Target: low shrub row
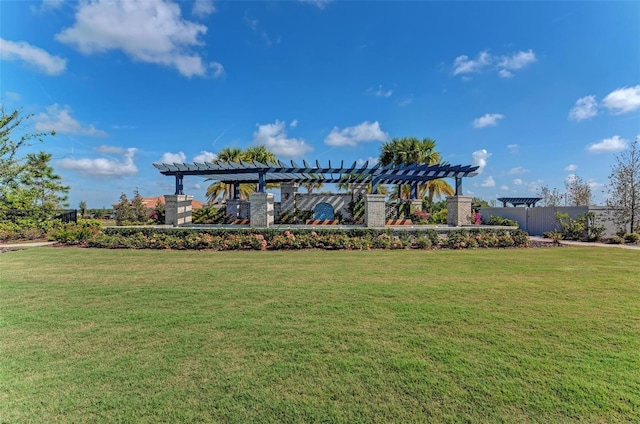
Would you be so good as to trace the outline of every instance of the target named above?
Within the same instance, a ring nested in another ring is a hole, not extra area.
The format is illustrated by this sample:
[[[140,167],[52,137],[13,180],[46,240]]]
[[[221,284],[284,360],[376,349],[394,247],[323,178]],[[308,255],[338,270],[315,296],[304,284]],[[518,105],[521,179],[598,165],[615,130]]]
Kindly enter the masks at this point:
[[[194,230],[180,229],[127,228],[109,228],[102,231],[86,229],[67,230],[56,238],[59,242],[99,248],[165,249],[256,250],[288,250],[311,249],[345,250],[392,249],[429,249],[442,248],[459,249],[470,248],[527,247],[529,243],[529,235],[521,230],[506,230],[466,229],[451,231],[445,236],[441,236],[434,230],[415,232],[404,231],[395,233],[391,230],[352,229],[343,231],[331,230],[304,230],[286,231],[270,229],[246,229],[235,231],[219,229]],[[72,239],[74,234],[78,239]]]
[[[91,232],[91,234],[98,234],[103,226],[101,220],[84,220],[80,219],[77,223],[64,223],[59,220],[50,220],[38,222],[25,220],[17,223],[11,222],[0,222],[0,242],[36,240],[48,239],[49,240],[70,243],[74,240],[86,240],[89,236],[88,234],[84,236],[81,233]]]

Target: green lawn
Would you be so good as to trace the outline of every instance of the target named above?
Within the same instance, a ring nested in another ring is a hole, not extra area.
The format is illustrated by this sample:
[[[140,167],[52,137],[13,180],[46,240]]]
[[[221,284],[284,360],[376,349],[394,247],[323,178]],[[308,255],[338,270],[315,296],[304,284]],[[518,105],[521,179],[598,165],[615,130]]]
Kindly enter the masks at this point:
[[[399,422],[640,422],[640,253],[620,249],[568,248],[449,251],[362,251],[234,252],[102,250],[67,248],[39,248],[0,254],[0,422]]]

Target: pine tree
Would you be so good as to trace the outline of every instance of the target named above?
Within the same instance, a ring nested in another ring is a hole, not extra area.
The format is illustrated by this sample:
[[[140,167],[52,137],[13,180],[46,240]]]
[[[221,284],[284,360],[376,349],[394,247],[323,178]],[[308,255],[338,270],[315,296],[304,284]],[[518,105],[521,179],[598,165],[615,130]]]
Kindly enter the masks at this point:
[[[115,206],[115,213],[116,225],[123,225],[126,223],[131,222],[135,220],[135,215],[132,208],[130,203],[125,193],[121,193],[120,200]]]

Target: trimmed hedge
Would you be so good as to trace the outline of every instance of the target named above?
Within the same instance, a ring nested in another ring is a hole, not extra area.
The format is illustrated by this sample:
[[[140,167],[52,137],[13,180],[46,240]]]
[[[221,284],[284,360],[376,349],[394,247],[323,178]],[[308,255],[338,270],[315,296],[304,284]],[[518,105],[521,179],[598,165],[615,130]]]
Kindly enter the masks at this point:
[[[380,230],[363,228],[343,230],[301,229],[292,230],[260,229],[242,229],[238,230],[218,229],[148,228],[108,228],[99,233],[89,234],[85,231],[78,233],[81,240],[69,240],[68,236],[58,238],[60,242],[98,248],[167,249],[185,250],[190,249],[229,250],[288,250],[311,249],[345,250],[392,249],[428,249],[441,248],[462,249],[466,248],[527,247],[529,243],[529,234],[521,230],[511,230],[467,229],[455,230],[442,237],[434,230],[403,231],[395,232],[391,229]]]

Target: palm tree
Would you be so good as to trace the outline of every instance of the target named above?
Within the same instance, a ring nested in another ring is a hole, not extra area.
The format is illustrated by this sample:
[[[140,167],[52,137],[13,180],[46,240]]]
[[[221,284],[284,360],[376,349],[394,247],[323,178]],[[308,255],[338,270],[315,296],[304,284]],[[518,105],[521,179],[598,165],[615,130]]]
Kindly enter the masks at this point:
[[[321,182],[303,182],[305,183],[300,183],[300,186],[306,188],[308,193],[311,194],[315,189],[319,190],[325,185]]]
[[[244,150],[233,147],[227,147],[223,149],[217,154],[217,158],[215,162],[236,163],[240,163],[243,161],[251,161],[263,163],[270,162],[277,162],[277,158],[275,154],[262,145],[257,145]],[[217,198],[230,199],[234,196],[234,184],[226,184],[222,182],[215,182],[208,187],[206,193],[209,203],[213,203]],[[257,191],[257,184],[251,183],[244,183],[239,185],[240,198],[247,199],[251,193]],[[267,184],[266,188],[276,188],[278,184]]]
[[[209,185],[206,191],[207,200],[211,204],[215,202],[215,200],[219,198],[224,199],[229,199],[233,198],[234,192],[234,185],[219,181]],[[248,198],[251,193],[255,191],[254,184],[250,183],[249,183],[239,185],[240,193],[240,198],[244,199]]]
[[[217,155],[216,162],[228,162],[226,163],[232,162],[239,163],[245,159],[245,153],[242,149],[231,147],[226,147],[220,151]]]
[[[433,204],[434,197],[440,198],[443,196],[450,196],[454,195],[455,191],[451,185],[442,179],[437,179],[435,180],[431,180],[426,183],[427,194],[428,194],[429,205]]]
[[[277,162],[277,158],[275,154],[269,150],[263,145],[258,145],[247,148],[244,152],[244,156],[245,160],[250,160],[264,164],[268,162],[272,163]]]
[[[441,158],[440,153],[435,150],[435,140],[427,138],[419,139],[415,137],[404,137],[402,138],[394,138],[389,142],[383,143],[380,156],[380,162],[383,166],[391,164],[396,165],[426,164],[431,165],[441,164]],[[435,196],[439,197],[445,194],[453,194],[455,190],[446,182],[440,179],[429,181],[425,184],[418,185],[418,196],[423,199],[427,194],[430,204]],[[410,197],[410,190],[409,185],[403,185],[403,187],[398,187],[392,197],[399,199]]]

